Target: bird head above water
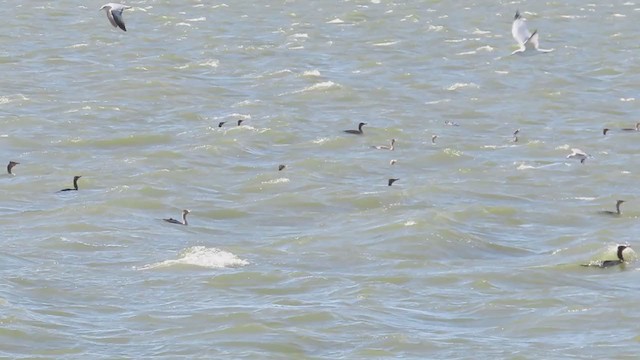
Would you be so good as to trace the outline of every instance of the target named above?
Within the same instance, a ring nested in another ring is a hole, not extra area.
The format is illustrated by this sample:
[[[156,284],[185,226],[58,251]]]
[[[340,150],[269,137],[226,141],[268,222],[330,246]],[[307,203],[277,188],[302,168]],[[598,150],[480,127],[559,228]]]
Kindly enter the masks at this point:
[[[12,170],[12,168],[21,163],[13,161],[12,161],[10,161],[7,167],[7,173],[13,175]]]

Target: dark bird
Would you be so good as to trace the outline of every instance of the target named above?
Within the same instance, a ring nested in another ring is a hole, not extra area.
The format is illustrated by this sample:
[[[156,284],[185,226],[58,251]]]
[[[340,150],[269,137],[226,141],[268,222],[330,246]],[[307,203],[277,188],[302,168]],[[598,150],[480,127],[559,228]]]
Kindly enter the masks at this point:
[[[363,133],[362,127],[367,124],[363,122],[360,122],[358,126],[358,130],[344,130],[345,133],[351,134],[362,135]]]
[[[184,225],[188,225],[187,219],[186,218],[190,211],[186,209],[182,211],[182,221],[178,220],[172,218],[164,219],[163,220],[170,223]]]
[[[620,208],[621,204],[625,202],[624,200],[617,200],[616,205],[616,211],[602,211],[599,213],[603,214],[615,216],[620,216],[621,214],[621,210]]]
[[[635,128],[623,128],[622,131],[640,131],[640,122],[638,122],[637,124],[636,122]]]
[[[10,161],[7,167],[7,171],[9,173],[7,174],[14,175],[12,172],[12,168],[21,163],[18,162]]]
[[[513,139],[511,140],[515,143],[516,142],[518,142],[518,135],[517,137],[518,133],[519,135],[520,129],[516,129],[518,130],[515,130],[513,134]]]
[[[74,176],[73,182],[74,188],[68,188],[60,190],[59,191],[59,192],[68,191],[77,191],[78,189],[78,179],[79,179],[83,176]]]
[[[287,165],[282,164],[278,166],[278,171],[282,171],[286,166]]]
[[[221,122],[219,122],[218,127],[220,128],[227,122],[223,121]]]
[[[388,181],[388,186],[392,186],[393,183],[399,180],[398,178],[390,178]]]
[[[237,126],[241,126],[241,125],[244,120],[243,119],[239,119],[237,122]]]
[[[114,27],[119,28],[126,32],[126,28],[122,16],[124,10],[132,7],[124,5],[115,3],[109,3],[102,6],[99,10],[106,10],[107,17],[110,22]]]
[[[610,129],[608,128],[604,128],[602,132],[604,136],[605,135],[606,135],[609,130],[610,132]]]
[[[594,267],[605,268],[623,264],[625,261],[623,257],[623,251],[630,246],[623,245],[619,245],[617,248],[617,255],[618,259],[616,260],[605,260],[601,262],[597,262],[588,264],[582,264],[582,266],[589,267]]]
[[[431,141],[433,145],[434,144],[436,143],[436,139],[438,138],[438,135],[432,135]]]

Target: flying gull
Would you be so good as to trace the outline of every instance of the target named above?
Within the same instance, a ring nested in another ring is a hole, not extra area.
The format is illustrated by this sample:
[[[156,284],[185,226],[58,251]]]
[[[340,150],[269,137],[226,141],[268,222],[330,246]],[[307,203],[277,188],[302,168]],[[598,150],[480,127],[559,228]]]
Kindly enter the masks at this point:
[[[550,52],[555,49],[543,49],[539,48],[539,42],[537,30],[532,33],[528,30],[526,23],[526,19],[520,15],[519,11],[516,11],[512,25],[512,35],[520,47],[519,49],[512,52],[512,56],[514,54],[523,53],[528,50],[535,50],[539,52]]]
[[[114,27],[118,27],[125,31],[126,31],[125,23],[124,22],[122,16],[124,10],[131,8],[131,6],[115,3],[109,3],[102,6],[99,10],[105,10],[108,18],[110,22]]]
[[[587,158],[592,156],[579,149],[575,148],[571,148],[572,153],[566,156],[568,157],[565,158],[572,159],[579,159],[581,163],[584,163]]]

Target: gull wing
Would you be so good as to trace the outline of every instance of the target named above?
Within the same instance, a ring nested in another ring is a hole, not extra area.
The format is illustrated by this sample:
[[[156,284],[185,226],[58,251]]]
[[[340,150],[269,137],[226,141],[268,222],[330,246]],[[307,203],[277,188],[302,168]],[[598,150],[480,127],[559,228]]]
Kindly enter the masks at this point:
[[[125,24],[122,18],[123,8],[115,10],[111,9],[111,10],[107,12],[109,19],[114,27],[120,27],[123,31],[127,31],[126,30]]]
[[[512,25],[512,36],[520,46],[524,46],[527,42],[532,36],[532,35],[528,29],[526,23],[526,19],[522,18],[517,12]]]
[[[106,14],[108,19],[112,25],[112,26],[117,27],[117,25],[115,21],[114,20],[112,13],[112,8],[109,6],[110,7],[106,8]]]
[[[525,45],[528,48],[532,48],[536,50],[540,49],[539,48],[539,37],[536,29],[526,42]]]

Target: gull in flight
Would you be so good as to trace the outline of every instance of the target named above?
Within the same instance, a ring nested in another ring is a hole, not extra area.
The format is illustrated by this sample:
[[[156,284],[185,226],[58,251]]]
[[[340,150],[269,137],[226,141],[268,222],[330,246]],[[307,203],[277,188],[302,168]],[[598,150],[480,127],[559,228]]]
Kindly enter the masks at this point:
[[[523,53],[528,50],[535,50],[539,52],[550,52],[555,49],[543,49],[539,48],[539,42],[537,30],[532,33],[528,30],[526,23],[526,19],[520,15],[519,11],[516,11],[512,25],[512,35],[520,47],[519,49],[512,52],[512,56],[514,54]]]
[[[581,150],[576,148],[571,148],[572,153],[566,156],[568,157],[565,158],[572,159],[579,159],[581,163],[584,163],[587,158],[591,157],[590,155]]]
[[[122,16],[124,10],[131,8],[131,6],[115,3],[107,3],[100,8],[100,10],[106,10],[107,17],[112,25],[115,27],[118,27],[124,31],[126,31],[125,23],[124,22]]]

